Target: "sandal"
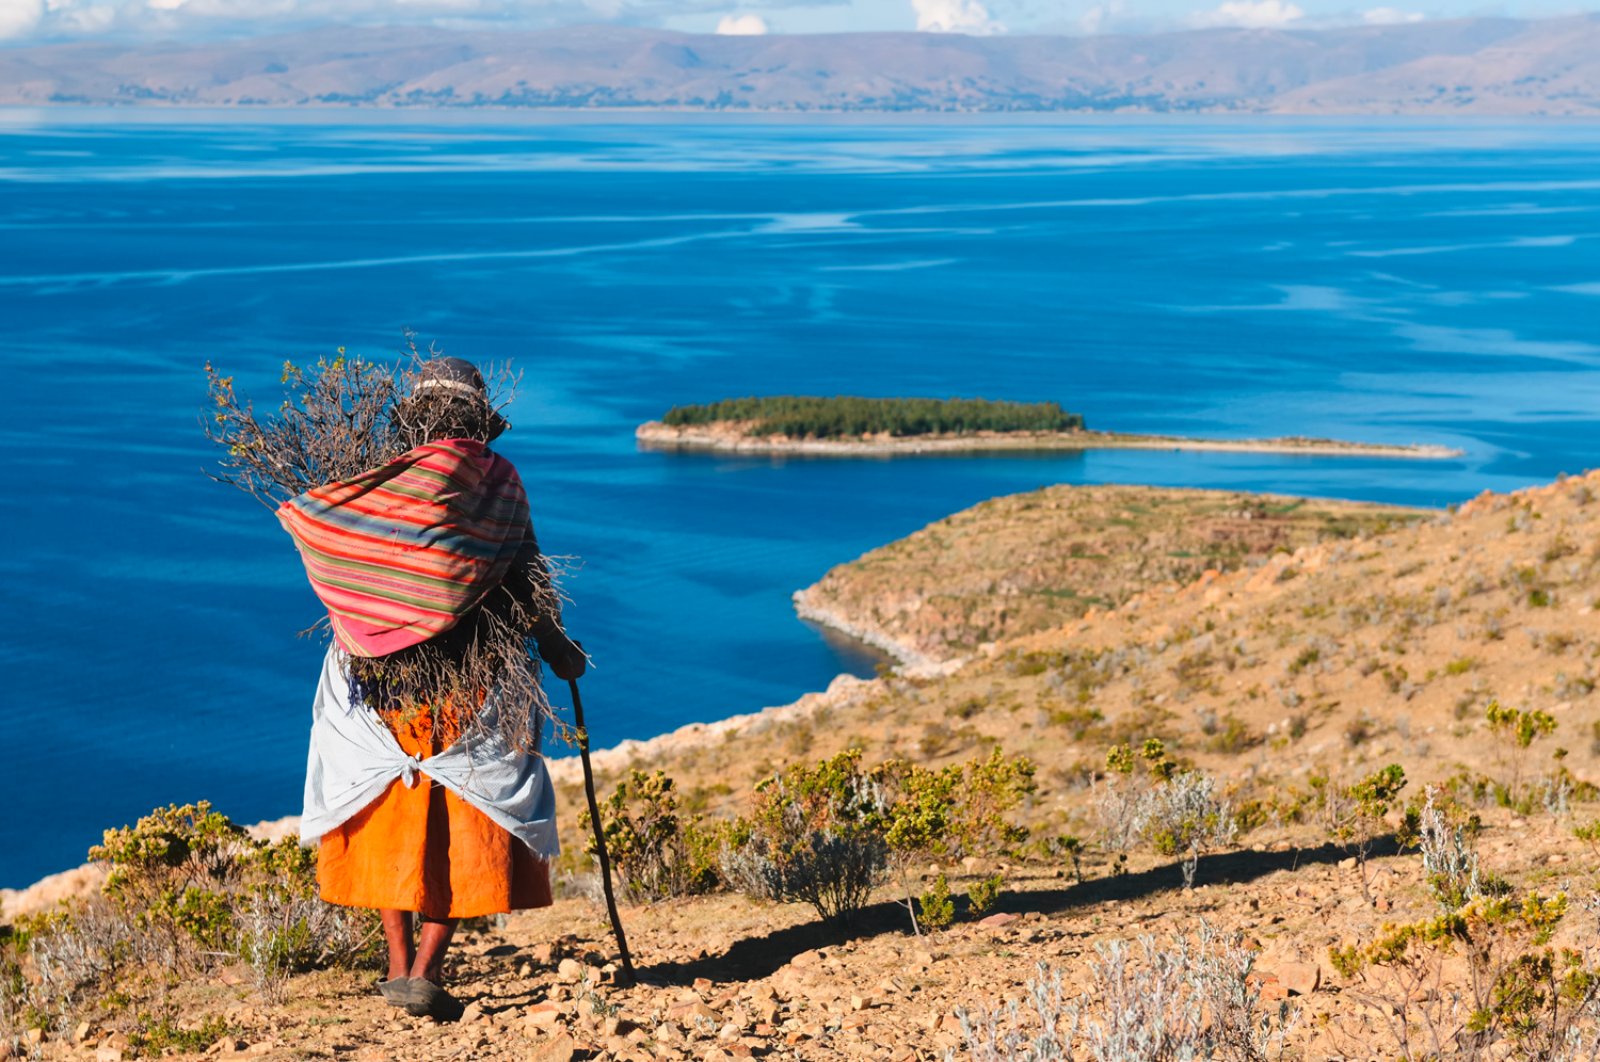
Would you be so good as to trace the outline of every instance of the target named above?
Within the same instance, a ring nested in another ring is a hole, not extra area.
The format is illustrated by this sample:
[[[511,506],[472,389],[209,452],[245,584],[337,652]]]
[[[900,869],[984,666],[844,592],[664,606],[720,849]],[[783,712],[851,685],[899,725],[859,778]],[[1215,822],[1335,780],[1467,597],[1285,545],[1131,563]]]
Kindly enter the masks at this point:
[[[441,987],[424,978],[411,978],[406,991],[404,1006],[408,1014],[418,1017],[432,1017],[441,1021],[454,1021],[459,1019],[464,1010],[463,1005]]]
[[[411,978],[404,976],[377,982],[378,992],[389,1005],[395,1007],[403,1007],[407,1005],[409,987]]]

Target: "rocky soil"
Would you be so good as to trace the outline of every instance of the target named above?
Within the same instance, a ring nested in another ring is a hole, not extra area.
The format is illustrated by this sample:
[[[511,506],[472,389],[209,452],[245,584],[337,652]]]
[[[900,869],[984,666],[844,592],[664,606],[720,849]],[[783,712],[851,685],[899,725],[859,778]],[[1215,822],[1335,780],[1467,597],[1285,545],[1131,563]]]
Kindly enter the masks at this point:
[[[1251,981],[1269,1012],[1284,1004],[1297,1013],[1288,1058],[1361,1059],[1383,1055],[1385,1005],[1334,971],[1326,957],[1329,946],[1368,937],[1386,923],[1433,913],[1415,855],[1377,858],[1368,869],[1372,899],[1363,898],[1353,861],[1311,833],[1285,832],[1259,838],[1248,848],[1203,859],[1197,889],[1184,891],[1176,865],[1143,859],[1116,877],[1095,859],[1079,883],[1066,868],[1015,867],[997,913],[920,937],[912,935],[903,910],[886,898],[847,928],[828,928],[804,908],[761,906],[727,895],[623,909],[641,982],[629,988],[615,986],[615,955],[601,907],[581,897],[474,926],[463,933],[448,977],[467,1009],[459,1023],[440,1023],[388,1008],[374,990],[376,975],[316,974],[295,979],[290,1000],[277,1007],[261,1002],[234,969],[175,993],[170,1003],[197,1025],[202,1016],[223,1015],[231,1032],[198,1057],[289,1059],[412,1060],[725,1060],[738,1058],[932,1060],[964,1046],[958,1011],[976,1012],[1024,995],[1041,962],[1062,973],[1069,993],[1082,984],[1101,944],[1149,935],[1160,941],[1195,934],[1201,924],[1239,935],[1257,957]],[[1487,868],[1548,887],[1590,887],[1594,862],[1585,848],[1554,824],[1492,814],[1481,844]],[[110,1060],[128,1057],[126,1037],[88,1022],[65,1041],[37,1044],[41,1058]],[[1570,937],[1590,936],[1594,925],[1573,925]]]

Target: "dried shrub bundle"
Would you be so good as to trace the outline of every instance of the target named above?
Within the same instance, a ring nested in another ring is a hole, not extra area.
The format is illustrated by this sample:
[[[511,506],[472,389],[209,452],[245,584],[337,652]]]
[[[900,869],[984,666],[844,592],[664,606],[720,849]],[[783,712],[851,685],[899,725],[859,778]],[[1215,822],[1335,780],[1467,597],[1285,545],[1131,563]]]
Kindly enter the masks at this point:
[[[283,398],[274,414],[258,415],[252,402],[235,391],[234,380],[206,364],[210,412],[203,422],[207,437],[224,451],[212,478],[242,490],[272,509],[310,489],[374,469],[429,441],[448,438],[494,439],[506,424],[498,415],[514,394],[517,377],[507,366],[491,367],[484,374],[489,406],[454,393],[434,391],[413,394],[422,363],[438,350],[421,351],[408,334],[406,354],[392,365],[346,355],[344,349],[304,367],[285,361],[282,376]],[[464,736],[483,736],[491,726],[515,749],[536,750],[541,720],[550,714],[530,644],[560,633],[561,598],[548,559],[533,545],[521,553],[503,583],[445,635],[382,657],[347,659],[347,671],[364,699],[374,708],[408,714],[449,706]],[[331,634],[326,617],[303,633]]]
[[[232,376],[222,376],[208,361],[206,368],[211,411],[204,423],[207,437],[225,450],[215,480],[240,488],[270,508],[319,485],[356,475],[405,453],[395,414],[399,396],[406,393],[409,371],[347,356],[341,347],[335,359],[320,358],[306,369],[285,361],[281,380],[285,394],[275,416],[258,417],[252,402],[237,395]]]

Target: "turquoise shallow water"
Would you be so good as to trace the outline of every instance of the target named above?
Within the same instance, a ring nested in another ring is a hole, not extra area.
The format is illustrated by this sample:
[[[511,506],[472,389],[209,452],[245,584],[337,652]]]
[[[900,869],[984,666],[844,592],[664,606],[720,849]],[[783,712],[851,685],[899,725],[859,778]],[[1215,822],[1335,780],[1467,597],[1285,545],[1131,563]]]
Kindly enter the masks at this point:
[[[872,656],[795,621],[788,596],[835,564],[985,497],[1055,482],[1131,482],[1258,489],[1438,505],[1592,466],[1600,354],[1600,129],[1592,125],[1255,122],[875,121],[55,111],[0,114],[0,304],[7,327],[0,418],[5,480],[0,722],[14,738],[17,805],[0,822],[0,886],[76,863],[101,830],[161,803],[208,797],[241,821],[296,811],[318,646],[294,636],[317,616],[288,543],[265,509],[204,479],[201,364],[211,358],[268,401],[283,358],[394,351],[407,325],[456,355],[513,360],[525,373],[503,449],[524,472],[546,550],[579,557],[568,621],[599,661],[585,694],[600,743],[791,700],[841,670],[870,671]],[[1212,435],[1308,434],[1459,445],[1467,455],[1443,462],[1135,452],[851,461],[671,456],[637,451],[631,428],[673,403],[758,392],[962,395],[1059,400],[1098,427]]]

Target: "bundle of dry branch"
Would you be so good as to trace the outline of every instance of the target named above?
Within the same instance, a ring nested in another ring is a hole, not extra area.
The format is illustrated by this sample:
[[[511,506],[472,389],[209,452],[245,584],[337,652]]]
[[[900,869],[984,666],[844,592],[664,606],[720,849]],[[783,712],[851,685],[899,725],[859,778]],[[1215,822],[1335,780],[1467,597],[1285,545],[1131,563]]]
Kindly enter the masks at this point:
[[[252,402],[237,393],[232,379],[206,364],[210,405],[205,434],[225,452],[212,478],[241,489],[272,509],[305,491],[377,468],[432,439],[475,437],[488,441],[505,425],[498,414],[511,400],[518,378],[505,366],[484,373],[489,395],[487,410],[457,397],[430,392],[414,393],[421,364],[438,351],[420,351],[409,337],[407,354],[394,365],[338,354],[304,367],[285,362],[281,380],[285,394],[274,415],[258,415]],[[375,708],[413,713],[449,703],[468,734],[482,733],[490,714],[479,709],[492,702],[494,726],[513,747],[530,750],[537,744],[541,720],[550,714],[532,644],[560,635],[561,598],[548,560],[535,545],[521,553],[503,583],[447,633],[385,657],[348,658],[347,671],[366,702]],[[331,636],[326,617],[303,633]]]

